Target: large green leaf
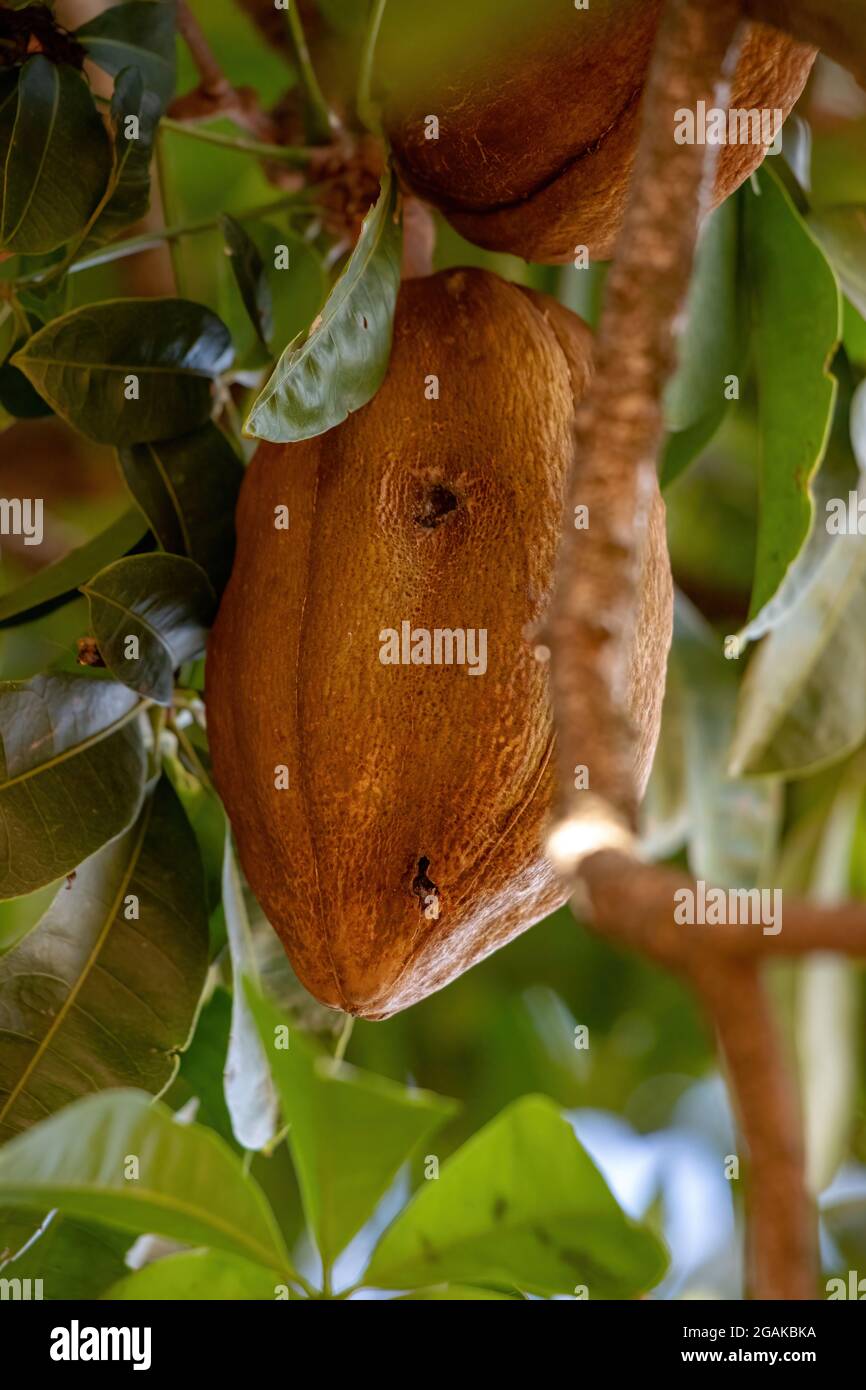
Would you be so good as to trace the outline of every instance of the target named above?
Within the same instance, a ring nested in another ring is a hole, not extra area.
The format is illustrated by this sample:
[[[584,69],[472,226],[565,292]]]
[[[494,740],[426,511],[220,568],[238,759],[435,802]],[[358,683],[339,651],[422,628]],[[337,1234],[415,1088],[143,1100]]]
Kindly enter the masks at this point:
[[[0,1261],[0,1275],[3,1279],[40,1280],[42,1297],[46,1300],[86,1300],[97,1298],[127,1272],[123,1255],[132,1243],[131,1235],[68,1218],[54,1210],[38,1227],[32,1218],[26,1223],[33,1229],[28,1242],[6,1262]],[[13,1214],[0,1212],[0,1225],[5,1230],[7,1222],[4,1218]]]
[[[289,1140],[307,1217],[326,1269],[368,1218],[401,1166],[410,1158],[419,1143],[445,1122],[455,1110],[454,1103],[429,1092],[401,1087],[388,1080],[333,1061],[316,1050],[303,1036],[294,1031],[285,1047],[285,1017],[247,983],[250,1004],[273,1071],[286,1123],[290,1126]]]
[[[104,530],[51,565],[46,566],[8,593],[0,596],[0,628],[28,622],[61,603],[76,598],[79,587],[107,564],[125,554],[138,544],[147,532],[147,523],[139,510],[132,506]]]
[[[102,658],[115,676],[143,697],[162,704],[170,704],[173,696],[173,671],[203,650],[215,607],[214,592],[205,574],[193,561],[177,556],[160,553],[128,557],[114,562],[81,586],[89,601],[92,626]]]
[[[6,161],[0,242],[9,252],[46,253],[62,245],[82,230],[104,191],[111,167],[110,143],[85,79],[74,68],[51,63],[39,54],[24,64],[19,81],[17,117]]]
[[[231,963],[233,989],[231,1023],[224,1075],[224,1091],[235,1137],[244,1148],[254,1151],[262,1150],[273,1138],[279,1127],[279,1102],[268,1055],[262,1042],[243,984],[245,976],[258,988],[259,979],[250,924],[245,904],[241,880],[232,845],[230,828],[227,823],[223,859],[223,888],[222,897]]]
[[[277,442],[290,442],[322,434],[368,402],[378,389],[387,370],[400,274],[401,231],[397,219],[397,189],[391,173],[385,174],[378,201],[365,220],[361,235],[348,263],[305,342],[300,347],[288,346],[252,408],[245,428],[251,435]]]
[[[280,1285],[273,1270],[226,1253],[209,1250],[194,1250],[164,1257],[121,1279],[104,1293],[105,1300],[132,1301],[273,1301],[286,1286]]]
[[[121,450],[118,456],[126,483],[145,515],[164,550],[191,558],[204,570],[218,594],[226,584],[231,569],[234,547],[234,512],[244,470],[225,434],[211,421],[202,428],[187,435]]]
[[[131,690],[120,684],[79,675],[39,675],[26,682],[0,682],[0,897],[16,897],[30,892],[73,870],[109,840],[123,832],[137,815],[142,800],[145,757],[135,718],[141,704]]]
[[[189,1039],[207,968],[207,921],[203,893],[203,874],[195,838],[171,784],[164,777],[147,799],[136,823],[121,837],[102,848],[79,868],[73,882],[61,888],[48,911],[23,942],[0,960],[0,1138],[6,1138],[88,1092],[129,1085],[156,1093],[165,1089],[177,1072],[179,1054]]]
[[[150,163],[159,115],[159,100],[153,93],[145,89],[139,68],[126,68],[118,74],[111,103],[111,118],[114,137],[113,164],[110,180],[100,208],[89,230],[84,251],[108,241],[126,227],[144,217],[150,206]]]
[[[753,325],[761,438],[760,489],[761,496],[755,574],[749,616],[753,616],[772,598],[808,536],[812,519],[811,480],[827,448],[837,385],[829,367],[841,339],[841,295],[837,281],[822,250],[777,177],[764,165],[758,176],[760,195],[746,194],[745,211],[747,271],[753,294]]]
[[[139,1091],[108,1091],[81,1099],[0,1148],[0,1206],[45,1209],[52,1206],[73,1216],[136,1233],[146,1231],[190,1244],[224,1250],[288,1275],[287,1256],[273,1216],[257,1185],[244,1172],[240,1161],[218,1137],[199,1126],[178,1124],[165,1107]]]
[[[159,97],[163,107],[174,93],[176,64],[175,55],[176,8],[173,0],[126,0],[111,7],[76,30],[75,36],[84,46],[95,63],[109,74],[115,75],[131,65],[139,70],[146,86]]]
[[[832,506],[835,499],[847,499],[850,491],[857,489],[859,478],[858,466],[852,450],[851,433],[851,414],[854,395],[854,377],[844,351],[840,350],[834,361],[834,371],[839,384],[830,438],[823,462],[813,481],[812,490],[814,517],[808,538],[773,596],[738,634],[741,645],[758,639],[780,624],[794,609],[812,582],[834,540],[827,526],[828,505]]]
[[[182,299],[156,298],[137,300],[112,300],[81,307],[51,322],[34,334],[12,360],[59,416],[94,440],[124,446],[182,434],[203,425],[212,413],[212,380],[231,362],[231,342],[224,324],[205,307]]]
[[[587,1285],[590,1298],[631,1298],[650,1290],[665,1273],[665,1253],[655,1236],[625,1216],[559,1109],[545,1096],[528,1096],[509,1106],[444,1164],[438,1179],[426,1182],[381,1238],[363,1281],[382,1288],[409,1289],[444,1282],[502,1285],[544,1295],[572,1293],[577,1286]]]

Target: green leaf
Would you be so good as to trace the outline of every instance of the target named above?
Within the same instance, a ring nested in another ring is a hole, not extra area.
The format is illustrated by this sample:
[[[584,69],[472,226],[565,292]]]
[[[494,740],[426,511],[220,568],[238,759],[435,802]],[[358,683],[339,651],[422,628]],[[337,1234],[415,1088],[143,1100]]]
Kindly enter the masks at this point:
[[[235,1137],[244,1148],[253,1151],[262,1150],[278,1132],[279,1102],[269,1062],[243,983],[245,976],[258,988],[259,978],[250,925],[245,905],[241,881],[233,849],[230,828],[227,823],[223,860],[223,890],[222,897],[231,962],[233,991],[231,1024],[224,1076],[224,1091]]]
[[[455,1103],[426,1091],[410,1089],[344,1064],[339,1064],[315,1050],[302,1034],[292,1031],[288,1047],[282,1046],[285,1036],[285,1018],[247,982],[250,1005],[272,1068],[286,1123],[290,1126],[289,1143],[298,1177],[306,1216],[326,1268],[372,1214],[377,1203],[416,1146],[454,1113]]]
[[[125,4],[116,4],[76,30],[75,36],[84,46],[95,63],[110,75],[116,75],[129,66],[137,67],[147,88],[158,96],[164,107],[174,94],[176,65],[175,54],[176,15],[174,0],[125,0]]]
[[[847,296],[863,316],[866,316],[866,205],[861,204],[826,207],[808,217],[809,226],[818,239],[839,278]]]
[[[120,465],[129,490],[145,514],[162,548],[173,554],[186,555],[204,570],[218,594],[228,581],[234,553],[234,513],[244,468],[224,433],[210,421],[203,428],[178,438],[143,444],[119,451]]]
[[[178,758],[166,753],[163,757],[163,765],[179,797],[197,840],[205,872],[206,900],[209,913],[215,911],[221,902],[222,892],[222,875],[226,822],[226,818],[222,803],[213,788],[188,770]]]
[[[23,896],[0,901],[0,957],[13,949],[35,927],[46,911],[61,885],[59,880],[31,893]]]
[[[194,562],[180,557],[158,553],[124,558],[109,565],[80,588],[89,600],[91,621],[100,653],[114,675],[144,698],[168,705],[172,701],[175,669],[205,648],[207,629],[214,615],[215,597],[207,577]]]
[[[132,1301],[274,1301],[278,1291],[286,1290],[286,1284],[280,1285],[273,1271],[243,1259],[217,1251],[195,1250],[163,1257],[122,1278],[104,1293],[105,1300]]]
[[[841,338],[841,297],[838,284],[821,248],[776,176],[764,165],[758,175],[760,196],[746,193],[745,210],[747,273],[754,293],[753,319],[761,440],[760,481],[761,502],[750,618],[773,597],[808,536],[813,512],[809,485],[828,444],[837,385],[829,367]]]
[[[147,523],[136,507],[125,512],[100,533],[52,564],[45,567],[7,594],[0,596],[0,628],[28,622],[66,601],[74,599],[81,585],[105,565],[134,548],[147,532]]]
[[[543,1295],[572,1293],[577,1285],[587,1285],[590,1298],[632,1298],[649,1290],[662,1278],[666,1263],[664,1251],[654,1235],[625,1216],[559,1110],[546,1096],[527,1096],[509,1106],[444,1164],[438,1180],[425,1183],[380,1239],[363,1282],[388,1289],[409,1289],[442,1282],[503,1285]]]
[[[214,1247],[289,1274],[287,1256],[273,1216],[257,1185],[245,1174],[239,1160],[217,1136],[197,1125],[179,1125],[164,1106],[138,1091],[121,1090],[84,1097],[0,1148],[0,1206],[44,1209],[53,1206],[70,1215],[134,1233],[146,1231],[193,1245]]]
[[[203,874],[194,836],[171,784],[162,777],[130,830],[83,863],[71,884],[62,886],[44,917],[19,946],[0,959],[0,1136],[7,1138],[89,1091],[133,1085],[155,1094],[166,1088],[178,1070],[178,1056],[189,1040],[207,969],[207,919],[203,898]]]
[[[710,412],[685,429],[671,433],[666,438],[659,470],[659,483],[662,491],[671,485],[704,450],[719,430],[726,413],[726,402],[722,401]]]
[[[42,1280],[42,1297],[46,1300],[87,1300],[96,1298],[127,1272],[123,1256],[131,1244],[132,1236],[95,1225],[69,1219],[54,1210],[33,1233],[27,1245],[9,1260],[0,1264],[0,1275],[3,1279]]]
[[[23,65],[19,82],[17,116],[6,162],[0,241],[5,250],[44,254],[62,245],[82,230],[107,185],[111,164],[109,141],[85,78],[72,67],[55,65],[39,54]]]
[[[53,321],[34,334],[12,360],[64,420],[97,441],[124,446],[183,434],[204,424],[212,410],[212,381],[231,361],[231,343],[226,327],[205,307],[182,299],[155,298],[136,300],[115,300],[84,306]]]
[[[728,198],[705,223],[699,242],[686,311],[686,326],[678,344],[678,368],[666,387],[664,398],[665,424],[672,433],[692,430],[699,422],[718,415],[725,405],[725,377],[737,371],[745,353],[741,336],[737,278],[739,227],[738,199]]]
[[[795,777],[838,760],[854,749],[866,735],[866,658],[859,632],[866,619],[866,535],[860,534],[861,515],[866,503],[866,388],[862,382],[852,397],[850,413],[849,471],[860,484],[826,498],[824,514],[816,518],[814,554],[807,574],[752,659],[741,688],[736,728],[730,754],[730,768],[749,774],[780,773]],[[859,476],[850,460],[852,443],[860,466]],[[836,479],[846,478],[841,463],[834,464]],[[834,429],[834,451],[844,449]],[[842,410],[840,424],[848,426],[847,411]]]
[[[197,1120],[208,1128],[215,1130],[227,1143],[234,1144],[231,1120],[224,1098],[223,1081],[231,1017],[231,996],[225,988],[219,985],[203,1006],[197,1020],[193,1039],[180,1061],[180,1079],[198,1100]]]
[[[834,361],[834,372],[839,383],[830,438],[824,459],[812,485],[814,518],[808,538],[773,596],[738,634],[741,645],[757,640],[779,625],[795,607],[812,582],[834,540],[827,526],[828,504],[832,506],[834,499],[847,499],[850,491],[857,489],[859,478],[858,466],[852,450],[851,433],[851,416],[855,377],[841,348]]]
[[[248,316],[262,345],[267,348],[273,329],[273,299],[263,260],[255,243],[239,222],[228,214],[224,214],[220,220],[226,253],[229,257],[232,270]]]
[[[113,165],[110,182],[103,205],[90,229],[84,247],[84,251],[109,240],[126,227],[144,217],[150,207],[150,165],[160,109],[158,98],[151,92],[145,90],[140,69],[127,67],[118,74],[111,103],[111,119],[114,138]]]
[[[253,406],[245,428],[249,434],[276,442],[291,442],[322,434],[368,402],[377,391],[387,370],[400,274],[401,231],[396,217],[397,187],[392,175],[386,172],[377,203],[365,220],[361,235],[349,261],[305,342],[299,347],[288,346],[270,379]]]
[[[794,964],[795,977],[793,1035],[808,1188],[812,1193],[824,1192],[847,1157],[858,1114],[858,1052],[861,1027],[859,965],[840,956],[814,952]],[[823,815],[806,894],[810,901],[832,907],[845,902],[850,896],[852,856],[855,847],[862,800],[866,761],[861,753],[838,775],[831,802]],[[813,1039],[821,1037],[821,1049],[812,1047]]]
[[[137,815],[142,801],[145,755],[135,719],[141,703],[124,685],[90,677],[62,674],[36,676],[27,682],[0,682],[0,898],[22,896],[72,871],[109,840],[122,833]]]
[[[862,638],[866,617],[866,535],[836,535],[808,589],[761,643],[748,668],[742,684],[736,726],[728,762],[732,775],[784,774],[789,777],[811,773],[851,752],[866,736],[866,651]],[[860,498],[866,501],[866,492],[861,487]]]
[[[738,692],[737,663],[724,657],[721,640],[683,596],[678,594],[669,669],[669,684],[680,693],[682,704],[682,762],[686,784],[688,863],[692,874],[720,886],[740,887],[765,881],[776,847],[781,811],[781,788],[776,783],[750,783],[731,779],[726,768],[728,745],[733,731]]]

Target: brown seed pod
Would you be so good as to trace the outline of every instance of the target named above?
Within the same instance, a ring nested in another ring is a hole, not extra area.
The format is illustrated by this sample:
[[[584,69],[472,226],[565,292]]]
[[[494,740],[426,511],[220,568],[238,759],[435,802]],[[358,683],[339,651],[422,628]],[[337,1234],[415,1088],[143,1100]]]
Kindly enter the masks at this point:
[[[557,0],[533,0],[531,24],[514,22],[494,45],[462,35],[460,49],[447,61],[409,66],[404,80],[398,65],[403,53],[395,53],[384,78],[388,93],[386,127],[403,179],[418,195],[437,205],[461,234],[478,245],[540,262],[571,261],[578,246],[586,246],[593,258],[608,259],[621,221],[639,133],[640,104],[661,8],[661,0],[595,0],[583,11]],[[816,51],[762,24],[749,24],[732,83],[728,109],[790,113],[808,78]],[[760,164],[766,150],[750,128],[748,142],[725,144],[719,151],[713,202],[720,203]],[[423,26],[436,27],[439,7],[434,5],[413,19],[413,51],[422,56],[430,41]],[[675,131],[672,95],[671,144]]]
[[[307,988],[324,1003],[370,1018],[383,1018],[436,990],[559,905],[565,896],[540,848],[554,785],[547,668],[535,656],[532,634],[548,604],[572,440],[573,410],[589,381],[591,337],[583,322],[553,301],[478,270],[452,270],[402,285],[389,372],[375,399],[330,432],[301,444],[260,446],[241,489],[235,566],[210,643],[207,682],[208,726],[215,776],[233,825],[245,874]],[[638,779],[645,782],[656,741],[671,620],[671,588],[660,496],[644,548],[643,595],[632,669],[631,711],[640,729]],[[288,507],[289,529],[275,528],[277,509]]]

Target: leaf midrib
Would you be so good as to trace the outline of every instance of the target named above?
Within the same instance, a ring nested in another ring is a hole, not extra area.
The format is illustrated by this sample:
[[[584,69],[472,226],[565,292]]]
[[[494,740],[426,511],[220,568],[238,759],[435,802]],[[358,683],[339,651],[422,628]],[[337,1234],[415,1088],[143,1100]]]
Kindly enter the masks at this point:
[[[256,1243],[247,1241],[243,1233],[228,1222],[221,1220],[211,1208],[199,1208],[169,1194],[138,1185],[124,1192],[110,1187],[107,1192],[112,1197],[124,1200],[150,1201],[157,1207],[179,1212],[200,1221],[205,1228],[229,1235],[242,1248],[254,1252],[256,1262],[294,1278],[292,1269],[281,1257],[277,1247],[270,1251]],[[71,1194],[97,1198],[102,1194],[92,1186],[63,1183],[54,1184],[44,1183],[25,1188],[12,1188],[13,1192],[21,1190],[29,1200],[30,1194],[36,1194],[44,1187],[47,1199],[59,1191]],[[128,1226],[118,1223],[123,1230],[129,1230]],[[0,1174],[0,1189],[2,1189],[2,1174]]]
[[[32,777],[59,765],[67,760],[80,754],[116,733],[142,710],[142,702],[138,701],[127,713],[110,725],[77,744],[23,772],[0,783],[0,794],[9,788],[25,781]]]

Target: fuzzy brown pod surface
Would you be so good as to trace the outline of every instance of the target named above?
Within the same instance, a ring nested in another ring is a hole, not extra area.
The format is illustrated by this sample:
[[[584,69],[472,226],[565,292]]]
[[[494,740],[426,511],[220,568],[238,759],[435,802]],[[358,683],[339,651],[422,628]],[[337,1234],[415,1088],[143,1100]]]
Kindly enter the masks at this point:
[[[590,380],[591,336],[583,322],[553,301],[478,270],[453,270],[405,283],[400,291],[389,372],[375,399],[335,429],[301,444],[260,446],[245,478],[238,509],[236,561],[208,650],[207,722],[217,783],[230,816],[247,878],[307,988],[325,1004],[370,1018],[384,1018],[440,988],[559,905],[565,896],[540,848],[554,788],[547,667],[536,658],[531,635],[549,603],[567,472],[571,464],[573,407]],[[644,545],[641,602],[632,666],[630,709],[639,729],[639,782],[646,781],[657,735],[671,620],[671,588],[661,498],[657,497]]]
[[[609,259],[622,218],[639,134],[641,101],[663,0],[596,0],[582,9],[565,0],[541,0],[509,10],[507,22],[496,23],[488,0],[480,0],[448,20],[456,41],[445,53],[435,47],[444,27],[439,4],[413,10],[410,48],[399,38],[399,3],[386,30],[382,62],[387,133],[404,179],[418,195],[439,207],[462,236],[481,246],[549,264],[570,261],[580,245],[594,258]],[[816,51],[758,23],[747,25],[729,96],[719,96],[720,106],[737,111],[734,142],[720,146],[713,200],[717,204],[737,188],[765,157],[759,116],[786,118],[805,85]],[[675,137],[675,97],[671,96],[671,144]]]

